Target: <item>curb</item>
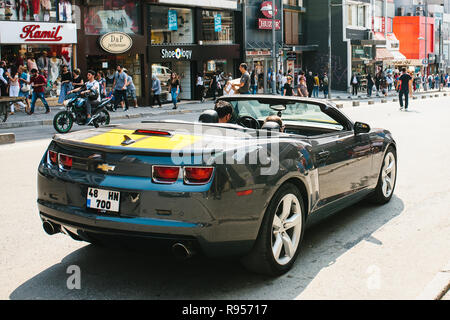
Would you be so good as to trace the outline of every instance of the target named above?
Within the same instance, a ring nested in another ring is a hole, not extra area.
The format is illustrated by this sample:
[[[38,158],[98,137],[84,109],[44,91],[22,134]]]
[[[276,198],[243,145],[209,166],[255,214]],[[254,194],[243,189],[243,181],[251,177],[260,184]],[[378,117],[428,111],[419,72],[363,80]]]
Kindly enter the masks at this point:
[[[425,288],[421,294],[415,300],[440,300],[447,292],[450,288],[450,261],[445,267],[438,272],[432,280]]]
[[[172,115],[202,112],[211,108],[202,108],[200,109],[195,109],[179,110],[175,111],[173,110],[161,112],[146,112],[135,114],[126,114],[122,115],[114,116],[114,112],[110,113],[111,115],[111,120],[129,119],[133,119],[138,118],[149,116],[157,116]],[[46,120],[37,120],[18,122],[10,122],[0,123],[0,129],[7,129],[23,127],[39,126],[48,125],[53,125],[53,119],[48,119]]]
[[[15,134],[13,133],[0,133],[0,145],[6,144],[10,144],[15,143]]]

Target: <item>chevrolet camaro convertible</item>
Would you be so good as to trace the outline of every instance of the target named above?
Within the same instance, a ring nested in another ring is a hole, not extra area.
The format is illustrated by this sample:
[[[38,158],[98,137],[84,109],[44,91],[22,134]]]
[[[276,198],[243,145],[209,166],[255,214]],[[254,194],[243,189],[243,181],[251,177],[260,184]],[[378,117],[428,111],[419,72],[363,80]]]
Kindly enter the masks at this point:
[[[238,256],[246,267],[257,272],[272,275],[281,275],[291,268],[299,253],[306,226],[363,199],[381,204],[390,201],[395,187],[397,166],[396,145],[390,132],[383,129],[371,129],[368,124],[352,121],[329,102],[304,98],[261,95],[239,95],[218,98],[229,102],[234,109],[230,123],[217,123],[217,114],[210,110],[201,115],[198,122],[168,121],[146,121],[135,124],[110,126],[54,136],[39,165],[38,172],[38,210],[47,234],[64,233],[75,239],[105,244],[105,239],[120,239],[165,244],[176,254],[187,257],[198,251],[208,256]],[[270,115],[282,118],[282,124],[276,121],[266,120]]]

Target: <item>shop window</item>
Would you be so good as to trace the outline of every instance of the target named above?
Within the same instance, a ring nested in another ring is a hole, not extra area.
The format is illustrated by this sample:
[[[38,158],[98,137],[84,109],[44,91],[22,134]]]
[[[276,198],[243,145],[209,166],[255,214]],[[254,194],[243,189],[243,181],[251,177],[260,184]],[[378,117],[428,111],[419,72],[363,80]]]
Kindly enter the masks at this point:
[[[140,27],[140,3],[133,0],[104,0],[103,2],[95,1],[86,1],[86,10],[84,22],[85,26],[85,33],[89,35],[97,35],[115,31],[123,32],[129,34],[137,34],[141,32]]]
[[[23,21],[65,22],[72,22],[72,7],[71,0],[0,0],[0,20]]]
[[[367,60],[372,60],[373,58],[372,46],[361,46],[355,45],[357,46],[352,46],[352,58],[356,59]]]
[[[160,6],[150,6],[150,12],[151,44],[192,44],[194,40],[193,37],[193,15],[191,9],[166,7]]]
[[[202,39],[206,43],[230,44],[234,42],[233,12],[223,11],[214,11],[202,10]]]

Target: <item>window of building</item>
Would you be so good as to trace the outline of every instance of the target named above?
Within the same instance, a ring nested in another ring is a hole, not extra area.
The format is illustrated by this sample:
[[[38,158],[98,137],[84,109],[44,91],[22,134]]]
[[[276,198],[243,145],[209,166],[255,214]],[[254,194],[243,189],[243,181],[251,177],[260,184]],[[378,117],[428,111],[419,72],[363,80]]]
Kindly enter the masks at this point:
[[[86,1],[84,24],[85,26],[85,33],[91,35],[96,35],[103,34],[114,31],[118,31],[130,34],[137,34],[141,32],[140,27],[140,3],[133,0],[114,0],[92,1]]]
[[[363,5],[351,4],[348,7],[347,16],[347,20],[348,26],[351,26],[366,27],[366,6]]]
[[[0,0],[0,20],[23,21],[29,21],[60,22],[72,22],[72,7],[71,0]]]
[[[150,18],[151,40],[151,44],[191,44],[194,42],[193,23],[193,14],[191,9],[183,8],[176,8],[160,6],[150,6]]]
[[[299,16],[298,12],[285,10],[284,15],[284,22],[285,40],[286,44],[292,45],[299,44]]]
[[[225,11],[214,11],[202,10],[202,35],[201,40],[207,43],[230,44],[234,42],[234,32],[233,13]]]

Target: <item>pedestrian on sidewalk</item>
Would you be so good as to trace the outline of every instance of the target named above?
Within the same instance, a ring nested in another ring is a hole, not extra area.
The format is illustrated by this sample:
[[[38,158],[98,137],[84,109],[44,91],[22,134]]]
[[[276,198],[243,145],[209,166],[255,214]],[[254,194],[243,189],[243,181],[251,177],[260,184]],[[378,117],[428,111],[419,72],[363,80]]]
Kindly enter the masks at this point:
[[[63,104],[64,100],[65,100],[68,93],[70,91],[73,89],[72,85],[72,81],[73,79],[71,73],[68,69],[68,66],[64,65],[63,68],[62,72],[60,76],[61,80],[61,84],[60,95],[58,101],[59,104]]]
[[[213,97],[213,101],[217,100],[216,99],[216,94],[218,83],[217,75],[214,73],[213,73],[211,78],[210,87],[211,92]]]
[[[6,62],[4,61],[0,61],[0,96],[7,96],[7,89],[8,83],[6,75]]]
[[[250,78],[251,94],[256,94],[257,92],[257,81],[258,81],[256,72],[256,68],[254,68],[251,73]],[[277,83],[277,93],[279,89]]]
[[[240,94],[249,94],[250,84],[250,76],[247,70],[248,68],[247,64],[245,63],[241,63],[239,67],[239,69],[242,75],[241,76],[240,83],[233,86],[234,90],[238,90]]]
[[[201,73],[198,73],[196,82],[196,86],[198,98],[201,103],[203,103],[204,99],[204,84],[203,77]],[[159,100],[159,97],[158,98]]]
[[[314,78],[311,71],[309,71],[307,76],[306,77],[306,84],[308,93],[308,97],[311,97],[312,95],[313,90],[314,86]]]
[[[152,98],[151,107],[154,107],[155,101],[157,101],[160,108],[161,107],[162,107],[160,99],[161,89],[161,82],[154,73],[152,76],[152,94],[153,92]]]
[[[180,83],[176,74],[177,73],[172,73],[169,80],[169,90],[171,93],[172,102],[174,106],[172,109],[177,109],[177,101],[178,95],[180,92]]]
[[[281,80],[281,94],[283,97],[284,93],[284,87],[287,82],[287,78],[286,73],[283,73]]]
[[[106,87],[107,85],[105,75],[103,71],[98,71],[96,75],[96,79],[100,86],[100,95],[101,99],[103,99],[107,96]]]
[[[327,74],[327,72],[324,72],[324,75],[322,80],[322,84],[324,96],[324,98],[326,98],[328,97],[329,89],[329,82]]]
[[[351,79],[351,83],[350,83],[352,87],[352,95],[353,95],[357,96],[358,94],[359,80],[356,74],[357,73],[354,73]]]
[[[128,104],[126,91],[127,87],[127,81],[128,75],[124,72],[123,68],[124,69],[121,65],[117,65],[113,86],[114,92],[114,104],[116,109],[123,100],[125,104],[124,112],[125,111],[127,111],[129,106]]]
[[[367,75],[367,96],[370,97],[371,97],[374,85],[374,82],[371,74],[369,72]]]
[[[300,71],[299,81],[299,85],[297,89],[298,92],[298,96],[303,97],[308,97],[309,95],[308,93],[306,79],[304,71]]]
[[[406,68],[402,68],[402,74],[399,79],[399,96],[400,110],[403,110],[403,96],[405,100],[404,109],[406,112],[408,108],[408,101],[411,83],[412,79],[410,75],[406,72]]]
[[[19,96],[20,88],[19,75],[19,71],[14,65],[11,69],[11,73],[6,74],[9,80],[9,97],[17,97]],[[10,115],[13,115],[15,110],[13,105],[17,104],[25,110],[26,108],[25,104],[23,102],[19,101],[18,102],[11,104],[10,109],[11,107]]]
[[[36,100],[39,98],[42,102],[43,103],[46,110],[45,114],[50,113],[50,109],[44,95],[46,84],[47,86],[47,79],[42,75],[38,74],[38,70],[34,69],[32,70],[31,71],[31,79],[30,79],[33,90],[30,110],[29,115],[32,115],[34,112]]]
[[[280,94],[282,90],[282,85],[281,85],[283,77],[282,71],[280,70],[279,69],[276,80],[277,84],[276,82],[277,90],[277,94]]]
[[[72,85],[73,89],[72,90],[82,87],[84,85],[84,81],[81,76],[81,70],[77,68],[73,71]]]
[[[319,87],[320,85],[318,73],[317,72],[314,76],[313,81],[314,79],[313,92],[313,96],[314,98],[318,98],[319,96]]]
[[[127,74],[127,96],[128,96],[133,100],[134,104],[134,108],[138,108],[137,97],[136,92],[136,88],[133,82],[132,76],[128,73],[128,70],[124,69],[124,70]]]
[[[292,82],[293,78],[290,76],[287,77],[287,82],[285,84],[283,88],[283,96],[293,96],[293,89]]]
[[[30,104],[29,100],[30,94],[30,77],[28,73],[27,68],[26,66],[22,66],[18,69],[22,71],[21,72],[19,77],[20,89],[19,93],[19,97],[25,97],[25,99],[27,107],[25,110],[26,114],[30,112]]]

